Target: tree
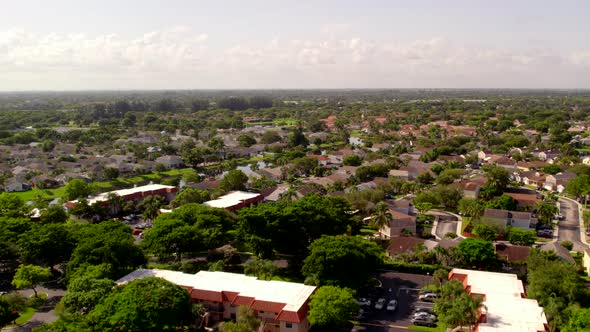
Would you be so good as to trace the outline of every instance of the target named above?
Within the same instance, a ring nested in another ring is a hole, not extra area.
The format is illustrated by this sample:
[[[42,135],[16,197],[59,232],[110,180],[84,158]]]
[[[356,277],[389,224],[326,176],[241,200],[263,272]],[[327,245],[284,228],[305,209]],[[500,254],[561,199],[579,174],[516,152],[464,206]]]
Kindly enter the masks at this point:
[[[329,331],[337,329],[348,322],[359,310],[359,306],[355,302],[353,290],[346,288],[342,288],[334,286],[322,286],[311,297],[309,314],[308,318],[312,326],[320,331]]]
[[[486,203],[486,207],[488,208],[506,210],[512,211],[516,210],[517,204],[516,200],[510,196],[505,194],[504,194],[499,197]]]
[[[65,188],[65,198],[68,200],[74,200],[88,197],[91,193],[91,189],[88,184],[84,181],[80,179],[73,179],[68,182]]]
[[[385,227],[385,226],[389,226],[393,218],[392,214],[389,210],[389,206],[384,202],[380,202],[375,206],[375,210],[371,220],[372,225],[379,230]]]
[[[310,243],[324,235],[335,235],[345,233],[352,222],[351,217],[346,211],[350,211],[350,206],[344,198],[314,195],[310,195],[296,201],[271,203],[241,209],[238,214],[238,236],[246,242],[256,255],[269,258],[275,250],[282,253],[293,255],[291,258],[299,262],[309,253],[307,249]]]
[[[248,181],[248,176],[240,170],[232,170],[225,174],[223,178],[220,182],[219,187],[222,190],[226,192],[234,190],[244,190],[245,186]]]
[[[550,225],[559,211],[557,207],[553,204],[551,204],[543,202],[540,202],[535,205],[535,210],[537,214],[537,218],[541,223],[546,225]]]
[[[236,322],[225,322],[221,325],[220,330],[222,332],[257,332],[260,325],[260,320],[255,316],[253,312],[249,307],[245,306],[240,306],[238,309],[238,313],[236,318]]]
[[[282,141],[281,140],[281,136],[274,130],[269,130],[264,132],[260,140],[260,143],[265,144],[270,144],[278,142]]]
[[[163,279],[154,277],[149,277],[133,281],[123,287],[115,288],[112,293],[98,303],[88,316],[89,322],[95,326],[95,330],[104,331],[175,331],[189,320],[191,312],[190,297],[186,290]]]
[[[172,207],[176,208],[186,204],[192,203],[196,203],[200,204],[211,199],[208,191],[187,187],[177,194],[175,198],[171,203]]]
[[[5,217],[14,218],[25,217],[29,210],[22,199],[17,196],[13,194],[6,193],[2,193],[0,196],[0,217]]]
[[[566,192],[571,195],[575,197],[582,197],[587,196],[590,192],[590,175],[584,174],[579,174],[567,184],[566,188]]]
[[[309,143],[308,139],[304,136],[302,125],[301,127],[301,123],[289,136],[289,146],[291,147],[295,147],[299,146],[306,147]]]
[[[556,164],[552,164],[545,167],[543,167],[543,172],[547,174],[551,174],[554,175],[562,171],[560,166]]]
[[[257,143],[255,138],[252,135],[248,134],[243,134],[239,136],[238,136],[237,140],[241,147],[249,147]]]
[[[433,206],[437,206],[440,204],[439,201],[439,197],[435,196],[432,192],[426,191],[424,191],[419,193],[413,198],[414,205],[425,203],[429,203]]]
[[[445,269],[438,269],[434,271],[433,275],[433,279],[438,282],[439,286],[442,286],[443,283],[448,280],[448,278],[449,272]]]
[[[87,224],[81,227],[77,231],[74,235],[78,242],[77,246],[72,254],[67,266],[68,277],[71,277],[80,268],[84,268],[85,266],[100,265],[105,277],[112,279],[117,279],[131,272],[146,263],[146,258],[140,248],[136,246],[129,226],[117,221],[105,221],[98,224]]]
[[[483,215],[484,209],[483,205],[476,199],[470,198],[462,198],[458,203],[458,210],[463,213],[466,217],[470,217],[473,219],[479,219]]]
[[[265,280],[271,280],[278,270],[278,267],[270,260],[262,259],[255,257],[244,264],[244,273],[248,275],[253,275],[260,279]]]
[[[430,172],[423,172],[425,173],[418,174],[416,179],[417,179],[418,182],[424,184],[428,184],[432,183],[434,179]]]
[[[82,314],[90,312],[99,302],[102,299],[109,294],[110,294],[116,284],[112,280],[105,278],[99,279],[87,274],[76,278],[72,278],[68,284],[67,292],[64,296],[62,301],[67,311],[73,313],[78,313]]]
[[[13,311],[8,301],[4,296],[0,296],[0,328],[1,328],[7,325],[12,321],[13,317]]]
[[[62,224],[44,224],[42,225],[35,225],[29,230],[19,236],[18,244],[20,249],[20,254],[23,261],[30,263],[41,263],[51,268],[57,264],[68,261],[76,245],[76,241],[67,227]]]
[[[151,195],[146,197],[139,203],[137,207],[140,211],[143,210],[143,217],[149,220],[153,220],[159,213],[160,208],[163,206],[165,198],[159,195]]]
[[[376,244],[357,236],[325,236],[315,241],[310,245],[310,254],[304,261],[302,271],[304,276],[308,278],[311,277],[319,281],[321,285],[334,285],[344,287],[350,287],[355,289],[363,285],[367,280],[370,273],[382,264],[382,249]],[[353,269],[349,268],[352,266],[356,267]]]
[[[566,324],[559,329],[563,332],[571,332],[586,331],[590,330],[590,308],[581,308],[573,311],[573,312]]]
[[[482,305],[483,300],[481,296],[470,296],[459,281],[455,280],[452,280],[440,287],[439,298],[435,302],[434,310],[438,315],[440,320],[450,327],[458,327],[467,326],[471,329],[477,322],[479,309]]]
[[[510,174],[505,168],[498,166],[493,166],[487,170],[486,175],[487,185],[495,188],[501,191],[505,190],[510,182]]]
[[[40,221],[45,224],[50,223],[55,223],[59,224],[63,223],[68,220],[68,216],[66,212],[63,207],[58,204],[50,206],[45,209],[41,211]]]
[[[52,275],[49,269],[34,265],[25,265],[21,264],[17,270],[15,275],[12,281],[12,285],[16,287],[17,289],[32,288],[35,297],[38,297],[36,287],[41,283],[49,281],[51,279]]]
[[[457,209],[458,203],[461,199],[463,195],[462,191],[458,187],[452,186],[438,186],[432,189],[432,194],[437,197],[440,204],[446,209]]]
[[[495,249],[491,242],[473,238],[469,238],[459,242],[457,253],[457,257],[462,266],[470,268],[481,268],[486,267],[488,268],[496,263],[496,256]]]
[[[521,229],[516,227],[513,227],[509,229],[507,236],[508,241],[513,245],[530,246],[534,244],[536,240],[536,235],[534,231]]]
[[[113,180],[119,177],[120,173],[118,168],[110,167],[108,167],[104,169],[104,174],[105,178],[109,180]]]
[[[483,223],[479,223],[474,227],[474,231],[478,238],[487,241],[494,241],[497,239],[498,235],[495,229],[492,227],[488,225]]]
[[[362,163],[362,158],[358,155],[356,154],[345,157],[343,160],[343,165],[348,166],[360,166]]]
[[[428,202],[420,202],[416,204],[415,203],[416,210],[417,208],[420,214],[424,214],[426,213],[434,207],[432,203]]]

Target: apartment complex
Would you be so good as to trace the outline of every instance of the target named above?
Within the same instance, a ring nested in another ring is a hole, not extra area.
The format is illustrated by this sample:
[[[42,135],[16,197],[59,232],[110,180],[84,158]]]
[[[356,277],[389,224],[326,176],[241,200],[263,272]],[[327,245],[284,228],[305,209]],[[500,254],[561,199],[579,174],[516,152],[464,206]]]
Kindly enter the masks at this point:
[[[119,285],[147,277],[156,277],[164,279],[186,289],[189,293],[193,302],[204,305],[209,310],[209,326],[224,320],[235,320],[238,313],[238,307],[242,305],[248,306],[262,322],[259,332],[308,332],[310,325],[307,319],[310,298],[316,287],[297,283],[259,280],[255,277],[232,273],[220,272],[201,271],[196,274],[188,274],[174,271],[154,269],[139,269],[116,281]]]
[[[205,202],[202,204],[211,207],[225,209],[229,211],[236,211],[242,208],[247,207],[262,201],[264,198],[264,196],[258,193],[254,193],[241,191],[232,191],[225,195],[221,196],[216,199]]]
[[[479,332],[497,332],[510,331],[533,332],[547,331],[548,323],[542,307],[533,299],[527,299],[522,281],[517,279],[517,275],[513,274],[468,270],[455,268],[449,274],[449,279],[459,280],[471,295],[478,295],[483,297],[483,307],[480,318],[475,330]]]
[[[169,201],[174,199],[178,191],[177,187],[158,184],[151,184],[147,185],[126,189],[112,191],[99,194],[88,198],[87,200],[89,205],[97,203],[107,204],[111,195],[119,196],[124,201],[133,201],[138,202],[148,196],[159,195],[164,197]],[[65,202],[66,207],[70,209],[74,207],[78,200]]]

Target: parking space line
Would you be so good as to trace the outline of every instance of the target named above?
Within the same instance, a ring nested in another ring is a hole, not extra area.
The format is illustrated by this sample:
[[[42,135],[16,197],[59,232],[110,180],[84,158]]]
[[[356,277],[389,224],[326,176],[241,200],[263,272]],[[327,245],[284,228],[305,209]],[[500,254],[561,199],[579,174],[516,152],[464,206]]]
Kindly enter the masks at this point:
[[[408,326],[404,326],[392,324],[383,324],[371,323],[367,323],[361,322],[360,326],[361,325],[373,326],[380,327],[386,327],[395,328],[408,329]]]

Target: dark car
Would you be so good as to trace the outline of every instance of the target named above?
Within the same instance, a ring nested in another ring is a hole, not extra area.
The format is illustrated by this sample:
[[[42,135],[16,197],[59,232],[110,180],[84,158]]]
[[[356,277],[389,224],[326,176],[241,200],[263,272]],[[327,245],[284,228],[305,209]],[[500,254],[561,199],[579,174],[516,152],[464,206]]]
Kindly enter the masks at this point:
[[[415,325],[432,327],[436,326],[436,323],[434,319],[423,317],[425,318],[419,317],[415,317],[417,318],[414,318],[410,321]]]

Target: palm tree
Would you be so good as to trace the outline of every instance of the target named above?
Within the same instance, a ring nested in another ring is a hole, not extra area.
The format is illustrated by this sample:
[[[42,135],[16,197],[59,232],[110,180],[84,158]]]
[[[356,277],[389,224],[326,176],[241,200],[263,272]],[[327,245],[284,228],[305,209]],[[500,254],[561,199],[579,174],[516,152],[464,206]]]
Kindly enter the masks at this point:
[[[371,222],[373,226],[380,230],[386,226],[390,225],[391,221],[393,221],[393,216],[389,210],[389,208],[387,204],[383,202],[380,202],[376,204],[374,212],[372,216]]]

